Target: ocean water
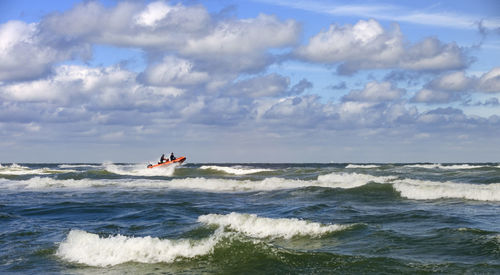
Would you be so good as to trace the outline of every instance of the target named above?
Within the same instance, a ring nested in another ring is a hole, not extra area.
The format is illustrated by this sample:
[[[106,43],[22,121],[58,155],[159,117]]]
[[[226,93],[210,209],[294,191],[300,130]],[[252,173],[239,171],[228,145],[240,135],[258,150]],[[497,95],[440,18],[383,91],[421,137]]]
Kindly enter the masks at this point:
[[[443,164],[192,164],[146,169],[146,164],[88,164],[19,164],[5,163],[0,165],[0,273],[40,274],[45,273],[80,274],[361,274],[415,273],[424,274],[500,274],[500,167],[499,163]]]

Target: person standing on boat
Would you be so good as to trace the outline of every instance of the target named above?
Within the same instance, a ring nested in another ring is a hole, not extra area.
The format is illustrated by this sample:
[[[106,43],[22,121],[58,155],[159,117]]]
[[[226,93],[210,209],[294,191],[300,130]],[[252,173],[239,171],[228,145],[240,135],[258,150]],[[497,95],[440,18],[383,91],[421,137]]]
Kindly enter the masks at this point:
[[[170,156],[170,161],[172,161],[176,159],[173,152],[172,152]]]

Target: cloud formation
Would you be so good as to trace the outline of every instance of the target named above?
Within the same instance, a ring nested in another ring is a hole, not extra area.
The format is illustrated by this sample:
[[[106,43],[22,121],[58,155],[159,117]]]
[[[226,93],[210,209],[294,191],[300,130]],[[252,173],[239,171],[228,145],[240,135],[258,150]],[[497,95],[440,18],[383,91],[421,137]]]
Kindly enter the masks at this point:
[[[35,23],[28,24],[20,21],[10,21],[0,25],[0,81],[5,81],[28,80],[42,77],[50,72],[52,65],[58,62],[71,59],[77,55],[87,57],[90,53],[90,48],[85,44],[63,43],[60,38],[56,38],[44,37],[39,35],[39,25]]]
[[[442,74],[429,82],[419,91],[415,95],[411,100],[414,102],[435,104],[436,103],[448,103],[461,100],[465,95],[475,93],[500,93],[500,68],[496,67],[490,71],[483,74],[481,77],[467,76],[464,71],[459,71]]]
[[[444,44],[435,38],[427,38],[416,44],[408,46],[398,25],[394,24],[392,30],[387,31],[376,21],[372,19],[367,21],[361,20],[354,25],[346,25],[342,26],[332,25],[327,29],[310,38],[309,43],[298,48],[294,54],[299,58],[311,62],[331,64],[340,64],[337,71],[341,74],[351,74],[362,69],[375,69],[398,68],[417,71],[437,71],[463,69],[469,62],[464,52],[454,43]]]

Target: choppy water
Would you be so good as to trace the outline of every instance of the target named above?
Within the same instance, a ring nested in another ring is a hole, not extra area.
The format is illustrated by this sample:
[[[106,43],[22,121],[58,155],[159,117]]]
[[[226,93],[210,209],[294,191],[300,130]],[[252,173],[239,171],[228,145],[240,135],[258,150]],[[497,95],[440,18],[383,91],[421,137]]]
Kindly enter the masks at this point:
[[[111,274],[131,273],[220,274],[264,273],[268,274],[361,273],[463,273],[498,274],[500,267],[500,167],[498,163],[474,164],[190,164],[174,167],[146,169],[144,164],[1,164],[0,169],[0,273],[20,273]]]

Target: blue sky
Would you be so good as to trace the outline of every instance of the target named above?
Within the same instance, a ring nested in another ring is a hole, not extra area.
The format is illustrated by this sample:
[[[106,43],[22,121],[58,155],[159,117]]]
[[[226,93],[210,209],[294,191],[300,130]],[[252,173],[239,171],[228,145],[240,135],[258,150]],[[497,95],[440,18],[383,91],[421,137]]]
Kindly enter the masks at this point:
[[[173,151],[195,162],[498,162],[500,150],[500,5],[498,1],[299,1],[265,0],[242,1],[221,0],[215,1],[0,1],[0,162],[141,162],[155,160],[159,155]]]

